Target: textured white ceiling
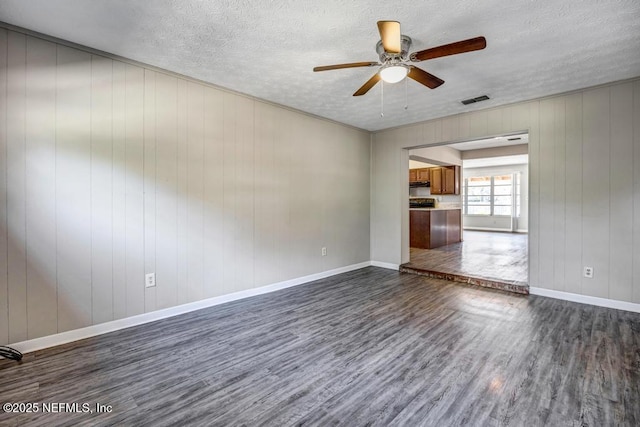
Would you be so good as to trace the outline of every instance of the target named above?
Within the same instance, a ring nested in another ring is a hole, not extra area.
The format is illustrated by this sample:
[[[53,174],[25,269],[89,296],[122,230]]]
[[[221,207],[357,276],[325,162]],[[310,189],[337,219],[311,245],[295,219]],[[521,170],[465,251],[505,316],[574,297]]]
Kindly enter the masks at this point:
[[[0,21],[23,27],[180,73],[240,92],[365,129],[376,130],[477,109],[520,101],[623,79],[640,76],[640,0],[469,0],[395,1],[241,0],[201,1],[139,0],[1,0]],[[313,66],[358,61],[376,61],[377,20],[399,20],[402,25],[402,32],[413,39],[413,51],[482,35],[486,37],[488,46],[485,50],[422,62],[417,65],[447,82],[436,90],[430,90],[413,81],[408,82],[408,109],[404,110],[406,84],[385,85],[384,118],[380,117],[380,84],[363,97],[350,96],[376,71],[370,67],[314,73]],[[459,100],[488,94],[492,100],[464,107]]]

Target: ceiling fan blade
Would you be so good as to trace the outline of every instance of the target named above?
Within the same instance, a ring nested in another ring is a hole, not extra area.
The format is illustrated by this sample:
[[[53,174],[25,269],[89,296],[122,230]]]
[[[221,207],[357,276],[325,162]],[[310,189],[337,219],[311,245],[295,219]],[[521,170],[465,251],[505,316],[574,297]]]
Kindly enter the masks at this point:
[[[436,47],[412,53],[410,57],[412,61],[420,61],[468,52],[483,49],[486,47],[486,40],[483,36],[474,38]]]
[[[396,21],[378,21],[377,23],[382,42],[384,48],[387,53],[396,54],[401,53],[401,40],[400,23]]]
[[[349,68],[364,67],[368,67],[380,65],[376,62],[357,62],[355,63],[350,63],[340,64],[325,66],[314,67],[313,72],[323,71]]]
[[[380,79],[381,78],[379,73],[377,73],[371,77],[366,83],[353,94],[353,96],[360,96],[365,94],[374,86],[375,86]]]
[[[432,89],[434,89],[438,87],[444,83],[444,81],[437,77],[421,69],[411,65],[409,72],[407,76],[412,79]]]

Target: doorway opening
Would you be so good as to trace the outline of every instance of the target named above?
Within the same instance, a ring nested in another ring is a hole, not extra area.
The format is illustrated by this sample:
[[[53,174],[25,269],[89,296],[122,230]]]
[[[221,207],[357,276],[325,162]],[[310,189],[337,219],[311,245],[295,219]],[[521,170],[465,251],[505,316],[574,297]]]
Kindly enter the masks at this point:
[[[409,211],[410,261],[400,266],[402,271],[462,282],[519,293],[528,293],[528,186],[529,179],[528,156],[528,133],[514,134],[432,147],[409,149]]]

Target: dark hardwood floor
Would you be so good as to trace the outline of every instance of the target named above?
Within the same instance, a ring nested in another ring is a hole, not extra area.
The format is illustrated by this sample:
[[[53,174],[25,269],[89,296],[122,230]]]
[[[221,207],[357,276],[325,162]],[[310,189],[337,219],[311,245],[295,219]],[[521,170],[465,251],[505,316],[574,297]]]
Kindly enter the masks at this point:
[[[424,272],[432,273],[431,277],[444,278],[505,290],[528,292],[528,234],[464,230],[462,242],[431,249],[410,248],[410,262],[402,265],[404,271],[417,273]]]
[[[561,426],[636,426],[640,424],[640,314],[596,307],[535,296],[523,296],[371,267],[304,285],[171,318],[27,355],[23,364],[0,363],[0,402],[84,402],[114,406],[110,414],[8,414],[0,411],[1,425],[151,425],[278,426],[303,425],[456,426],[460,425]]]

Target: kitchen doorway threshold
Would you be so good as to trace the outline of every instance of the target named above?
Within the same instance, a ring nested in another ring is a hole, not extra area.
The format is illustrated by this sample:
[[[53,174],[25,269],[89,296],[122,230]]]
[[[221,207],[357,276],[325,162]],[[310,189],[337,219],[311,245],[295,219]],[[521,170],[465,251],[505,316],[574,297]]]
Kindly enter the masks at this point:
[[[520,282],[502,281],[498,279],[491,279],[471,276],[462,274],[443,272],[411,266],[409,262],[400,266],[399,271],[407,273],[420,275],[428,277],[463,283],[520,294],[529,295],[529,285]]]
[[[511,233],[463,230],[463,241],[431,249],[410,248],[410,262],[401,265],[401,271],[447,280],[523,294],[529,294],[528,277],[528,235]]]

